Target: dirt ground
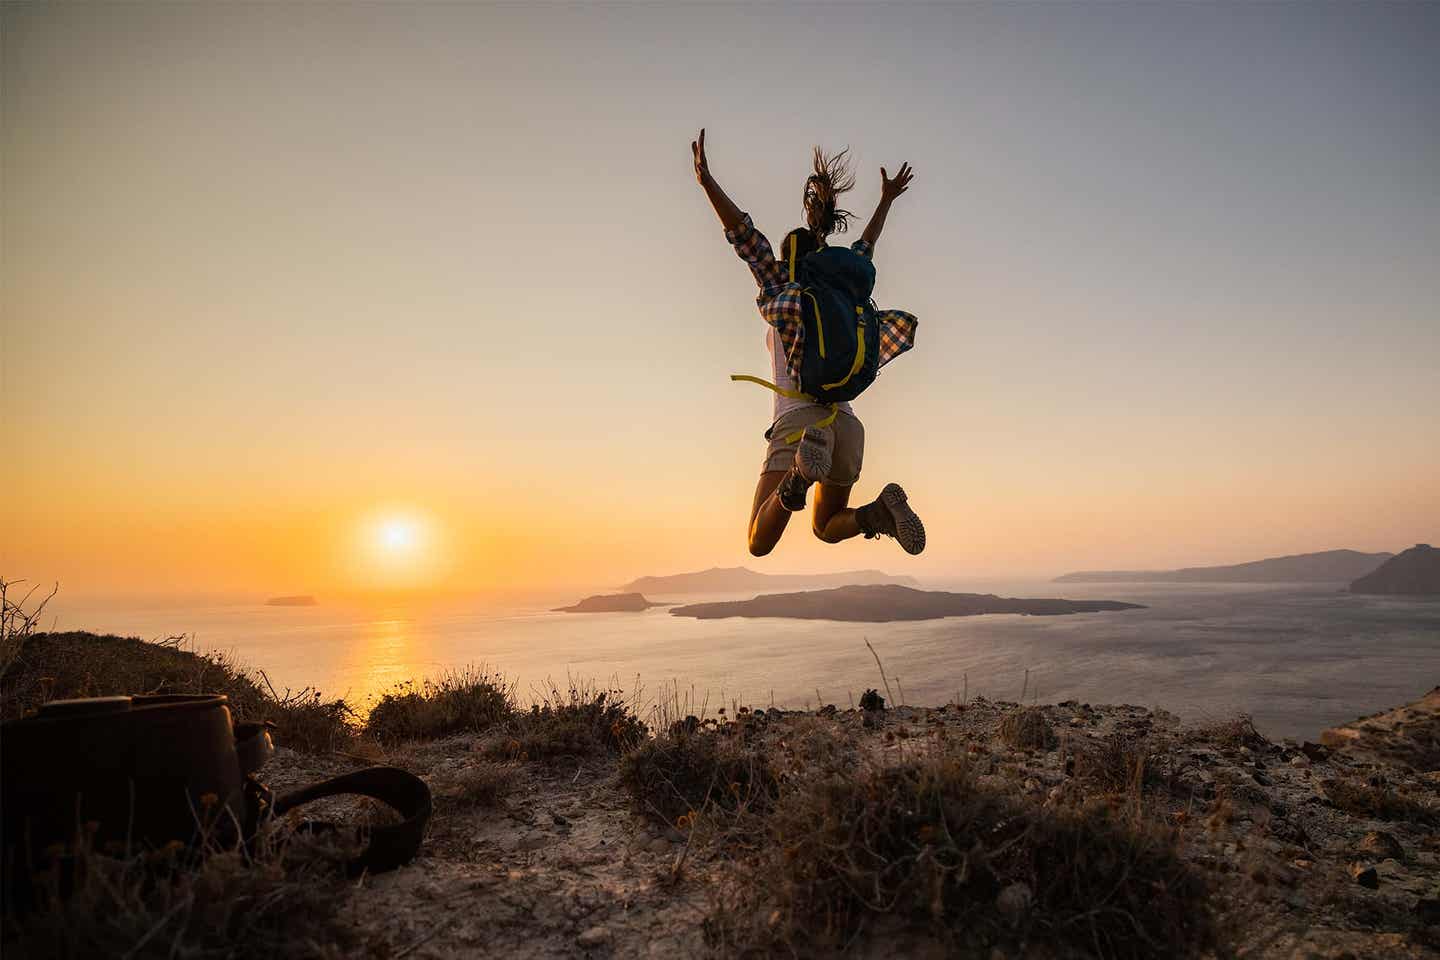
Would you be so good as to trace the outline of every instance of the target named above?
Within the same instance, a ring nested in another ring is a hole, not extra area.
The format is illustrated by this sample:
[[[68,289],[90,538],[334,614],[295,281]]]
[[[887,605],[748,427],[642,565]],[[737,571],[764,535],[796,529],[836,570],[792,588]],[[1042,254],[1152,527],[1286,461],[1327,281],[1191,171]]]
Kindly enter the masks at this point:
[[[1002,720],[1022,706],[979,699],[934,709],[903,707],[869,715],[854,710],[765,715],[768,736],[782,737],[797,724],[828,724],[858,745],[871,763],[892,763],[941,739],[963,746],[987,781],[1047,803],[1127,802],[1124,789],[1102,789],[1075,774],[1076,755],[1113,737],[1148,743],[1145,765],[1163,783],[1144,801],[1179,830],[1185,857],[1209,875],[1236,957],[1284,960],[1440,957],[1440,750],[1439,687],[1417,703],[1324,733],[1316,743],[1269,743],[1241,722],[1202,730],[1183,730],[1172,715],[1139,707],[1067,703],[1036,706],[1045,720],[1046,743],[1016,750],[999,734]],[[433,958],[488,956],[563,957],[666,957],[711,955],[701,924],[715,902],[717,886],[736,867],[675,826],[661,827],[638,811],[618,783],[616,759],[563,759],[503,764],[508,790],[493,806],[474,806],[459,792],[467,771],[483,763],[481,737],[457,737],[406,747],[380,759],[422,774],[435,793],[435,815],[421,856],[405,869],[358,880],[345,915],[375,956]],[[363,759],[341,755],[318,757],[281,750],[263,774],[276,791],[359,767]],[[926,945],[891,941],[854,945],[857,956],[925,955]],[[1360,809],[1345,788],[1366,798],[1390,797],[1402,811]]]

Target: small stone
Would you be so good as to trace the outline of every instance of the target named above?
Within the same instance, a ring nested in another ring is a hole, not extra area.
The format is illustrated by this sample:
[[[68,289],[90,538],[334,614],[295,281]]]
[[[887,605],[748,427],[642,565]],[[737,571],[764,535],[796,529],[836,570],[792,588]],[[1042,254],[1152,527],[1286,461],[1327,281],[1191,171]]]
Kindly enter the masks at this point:
[[[1039,792],[1042,788],[1040,781],[1034,778],[1027,778],[1024,783],[1024,788],[1027,792],[1034,793]]]
[[[666,830],[665,837],[670,843],[682,843],[686,840],[684,834],[678,829],[671,827]]]
[[[663,837],[656,837],[649,843],[647,848],[653,853],[661,854],[668,853],[670,849],[670,842]]]
[[[1273,780],[1267,775],[1258,771],[1252,772],[1252,776],[1256,783],[1262,786],[1273,786]]]
[[[1301,746],[1300,749],[1308,759],[1314,762],[1322,762],[1328,759],[1330,752],[1328,748],[1320,744],[1315,743],[1308,741],[1304,741]]]
[[[600,946],[607,943],[611,940],[611,933],[607,927],[597,925],[589,928],[580,934],[577,938],[578,945],[588,948]]]
[[[1378,859],[1394,859],[1402,862],[1405,858],[1404,848],[1392,834],[1382,831],[1371,831],[1364,836],[1359,845],[1359,849]]]
[[[1306,757],[1302,755],[1298,755],[1291,758],[1289,762],[1292,767],[1299,768],[1307,768],[1311,766],[1311,761]]]
[[[1074,727],[1082,727],[1085,723],[1084,718],[1076,716],[1071,718],[1069,722],[1069,726]]]
[[[996,906],[1001,913],[1014,918],[1021,916],[1029,909],[1033,901],[1033,894],[1029,886],[1021,882],[1017,882],[1005,887],[997,897]]]
[[[1351,864],[1349,870],[1350,874],[1355,883],[1369,889],[1377,889],[1379,885],[1379,876],[1374,867],[1358,862]]]
[[[521,839],[516,845],[516,849],[523,851],[534,851],[542,848],[548,845],[552,841],[549,837],[543,834],[531,834]]]

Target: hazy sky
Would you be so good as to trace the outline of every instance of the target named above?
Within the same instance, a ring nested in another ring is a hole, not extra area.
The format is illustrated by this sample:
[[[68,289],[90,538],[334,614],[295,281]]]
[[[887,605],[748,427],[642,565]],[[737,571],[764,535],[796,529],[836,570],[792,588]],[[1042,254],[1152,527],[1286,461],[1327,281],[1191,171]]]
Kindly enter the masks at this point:
[[[1331,547],[1399,550],[1440,530],[1440,4],[806,6],[6,5],[3,25],[3,296],[0,341],[5,456],[0,575],[61,580],[67,590],[323,592],[412,583],[468,591],[546,583],[612,585],[637,574],[741,563],[775,571],[863,567],[955,577],[1231,561]],[[770,395],[726,376],[768,369],[751,278],[729,249],[690,171],[689,140],[705,124],[716,177],[774,239],[796,223],[810,145],[852,146],[861,174],[849,206],[868,214],[878,196],[880,165],[914,164],[916,183],[895,208],[877,252],[878,302],[920,315],[919,340],[856,405],[869,433],[860,497],[898,479],[928,523],[930,548],[914,561],[889,542],[821,545],[798,523],[770,559],[749,559],[743,531],[770,413]],[[424,544],[387,570],[360,540],[387,516],[417,518]]]

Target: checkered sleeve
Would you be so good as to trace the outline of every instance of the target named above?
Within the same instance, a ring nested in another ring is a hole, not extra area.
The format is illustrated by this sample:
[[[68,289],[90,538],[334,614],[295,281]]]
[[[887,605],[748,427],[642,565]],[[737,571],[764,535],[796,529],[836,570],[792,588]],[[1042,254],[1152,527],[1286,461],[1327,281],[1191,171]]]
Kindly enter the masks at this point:
[[[739,257],[747,263],[760,289],[762,298],[770,298],[778,295],[786,280],[780,266],[775,259],[772,248],[765,236],[755,228],[750,214],[742,214],[742,221],[738,229],[726,231],[725,236]]]
[[[885,310],[878,312],[877,317],[880,334],[879,363],[882,366],[913,347],[918,320],[913,314],[898,310]]]
[[[804,329],[801,298],[803,289],[797,284],[787,282],[776,296],[768,298],[762,294],[757,300],[762,316],[775,330],[785,354],[789,373],[798,378],[803,359]]]

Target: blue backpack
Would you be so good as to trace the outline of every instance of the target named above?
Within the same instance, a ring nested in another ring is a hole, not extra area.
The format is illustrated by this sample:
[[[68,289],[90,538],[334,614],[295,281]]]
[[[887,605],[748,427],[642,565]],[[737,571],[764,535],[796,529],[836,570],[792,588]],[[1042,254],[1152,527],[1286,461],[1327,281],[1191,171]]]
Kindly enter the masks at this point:
[[[848,247],[825,247],[797,256],[795,234],[786,238],[784,249],[789,280],[802,284],[801,300],[804,326],[803,355],[799,372],[799,391],[789,391],[762,379],[745,375],[732,375],[732,380],[753,381],[791,398],[831,405],[855,399],[875,380],[879,364],[879,333],[877,315],[871,296],[876,278],[873,263]]]

